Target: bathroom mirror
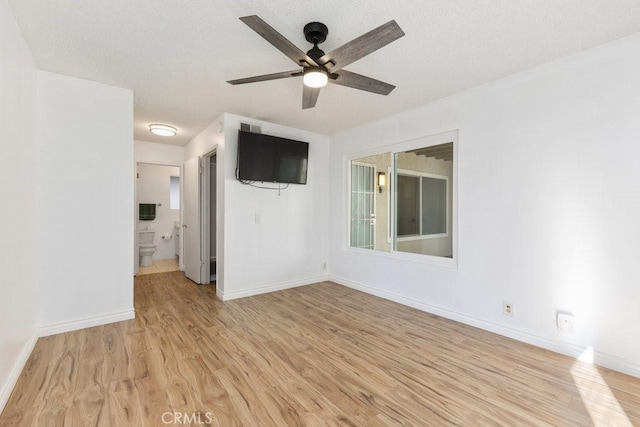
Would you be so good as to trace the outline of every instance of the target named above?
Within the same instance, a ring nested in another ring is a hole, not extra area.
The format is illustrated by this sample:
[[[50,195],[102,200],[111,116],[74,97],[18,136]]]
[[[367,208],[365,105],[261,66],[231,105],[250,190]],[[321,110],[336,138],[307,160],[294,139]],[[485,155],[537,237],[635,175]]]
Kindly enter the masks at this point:
[[[389,252],[394,251],[448,258],[453,258],[453,240],[452,236],[453,210],[454,142],[446,142],[393,153],[384,153],[357,158],[350,161],[350,216],[349,243],[351,247]]]

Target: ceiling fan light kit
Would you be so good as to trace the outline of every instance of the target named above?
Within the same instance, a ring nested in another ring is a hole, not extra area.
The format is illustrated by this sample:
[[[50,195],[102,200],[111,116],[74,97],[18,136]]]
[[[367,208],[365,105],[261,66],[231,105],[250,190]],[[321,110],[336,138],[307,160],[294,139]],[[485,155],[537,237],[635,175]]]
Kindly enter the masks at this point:
[[[328,76],[326,71],[319,67],[311,67],[304,70],[303,83],[307,86],[311,88],[319,88],[323,87],[327,84],[328,80]]]
[[[320,22],[312,22],[305,25],[303,32],[307,41],[313,43],[313,47],[305,53],[256,15],[239,18],[243,22],[297,64],[301,69],[227,81],[233,85],[303,76],[303,109],[313,108],[316,104],[320,89],[328,83],[331,83],[382,95],[387,95],[396,87],[387,83],[358,74],[344,70],[344,67],[402,37],[404,33],[394,20],[390,21],[326,54],[317,46],[326,40],[328,33],[328,28]]]

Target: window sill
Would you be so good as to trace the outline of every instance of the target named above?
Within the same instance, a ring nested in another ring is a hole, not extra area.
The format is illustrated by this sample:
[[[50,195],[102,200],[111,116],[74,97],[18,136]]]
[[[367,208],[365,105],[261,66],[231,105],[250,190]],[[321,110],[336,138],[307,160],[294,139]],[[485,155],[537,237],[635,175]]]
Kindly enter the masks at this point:
[[[426,240],[431,239],[448,237],[450,233],[442,233],[442,234],[420,235],[410,235],[403,237],[399,237],[397,238],[397,242],[404,242],[420,240]]]
[[[392,251],[388,252],[379,250],[375,250],[356,248],[348,246],[345,250],[358,254],[375,256],[393,260],[411,262],[422,264],[432,265],[458,269],[458,263],[455,254],[451,257],[444,257],[428,255],[397,251]]]

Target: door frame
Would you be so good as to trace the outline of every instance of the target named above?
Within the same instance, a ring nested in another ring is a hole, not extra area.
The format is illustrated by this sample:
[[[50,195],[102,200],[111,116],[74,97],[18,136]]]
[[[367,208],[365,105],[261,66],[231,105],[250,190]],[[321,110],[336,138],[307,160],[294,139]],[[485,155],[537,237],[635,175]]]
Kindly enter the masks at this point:
[[[139,274],[139,229],[138,188],[138,166],[141,164],[145,164],[159,166],[178,167],[180,172],[180,210],[179,221],[181,225],[183,224],[184,204],[183,192],[184,190],[184,171],[183,164],[171,163],[161,163],[135,160],[134,188],[134,268],[134,277]],[[180,235],[179,250],[179,267],[181,271],[184,271],[183,257],[184,250],[183,245],[183,234],[181,229]]]
[[[200,223],[201,259],[204,263],[201,272],[201,282],[209,285],[211,274],[210,269],[211,237],[211,202],[210,198],[211,172],[211,158],[216,155],[216,163],[218,163],[217,146],[212,149],[201,156],[201,172],[200,213]],[[218,253],[218,225],[219,209],[218,188],[216,189],[216,254]],[[218,168],[216,166],[216,186],[218,187],[218,179],[219,177],[217,173]],[[217,274],[216,281],[216,289],[221,278]],[[218,258],[216,255],[216,266],[218,267]]]

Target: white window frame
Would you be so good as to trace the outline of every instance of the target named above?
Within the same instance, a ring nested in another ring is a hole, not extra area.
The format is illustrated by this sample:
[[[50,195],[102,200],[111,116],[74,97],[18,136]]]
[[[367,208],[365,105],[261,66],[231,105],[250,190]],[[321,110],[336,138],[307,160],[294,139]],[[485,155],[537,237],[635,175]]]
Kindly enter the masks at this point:
[[[449,219],[449,204],[450,200],[449,191],[450,191],[449,184],[449,177],[441,175],[427,173],[404,169],[397,169],[397,175],[409,176],[422,178],[423,177],[440,179],[445,181],[446,185],[446,203],[445,207],[446,211],[445,217],[446,225],[446,232],[436,234],[422,235],[422,191],[419,192],[420,219],[419,224],[419,233],[415,235],[407,235],[400,237],[399,235],[396,239],[396,242],[401,242],[448,237],[450,228]],[[422,190],[422,181],[420,178],[420,190]]]
[[[458,129],[396,143],[391,143],[367,150],[355,152],[345,153],[343,157],[345,209],[343,217],[346,224],[346,228],[343,240],[343,248],[348,251],[369,256],[377,256],[393,259],[454,268],[458,269],[458,205],[457,201],[458,163]],[[391,244],[395,233],[396,212],[392,203],[395,196],[395,177],[392,177],[395,163],[394,159],[396,154],[441,144],[453,141],[454,146],[453,167],[453,175],[449,184],[451,188],[447,195],[451,200],[451,224],[448,224],[448,231],[451,235],[452,241],[452,258],[412,253],[394,250],[393,243],[389,252],[384,251],[358,248],[350,246],[351,167],[352,162],[362,158],[380,154],[385,154],[389,153],[392,157],[392,165],[388,170],[388,203],[389,215],[388,240]]]

